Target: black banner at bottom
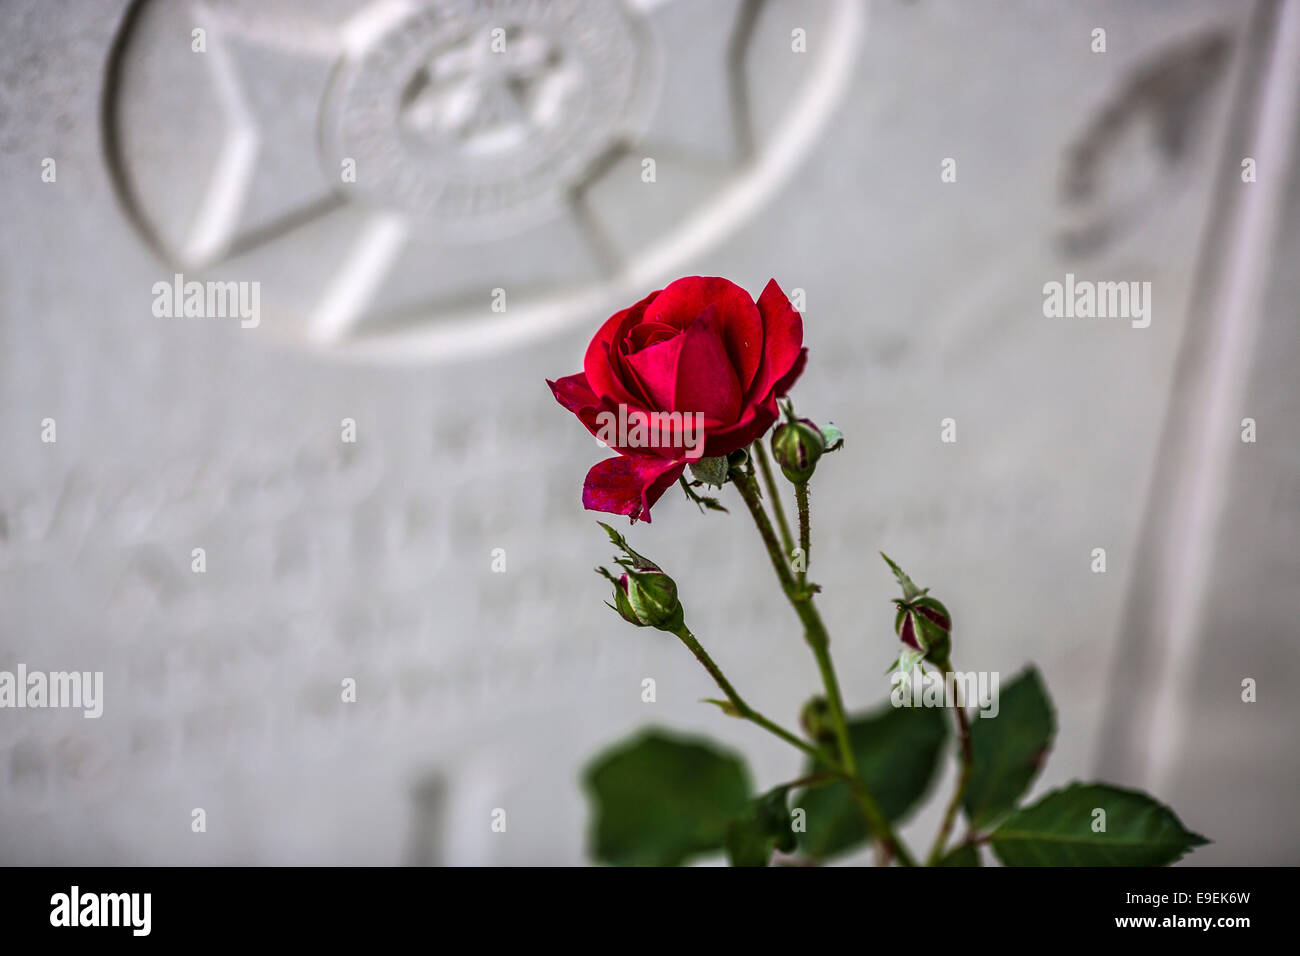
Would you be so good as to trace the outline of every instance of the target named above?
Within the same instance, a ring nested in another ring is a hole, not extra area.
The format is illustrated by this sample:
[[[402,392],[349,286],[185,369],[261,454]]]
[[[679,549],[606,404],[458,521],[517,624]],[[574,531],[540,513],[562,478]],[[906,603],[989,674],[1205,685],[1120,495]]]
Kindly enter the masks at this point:
[[[210,943],[284,940],[300,945],[411,939],[434,945],[470,938],[498,945],[513,936],[532,941],[559,932],[567,945],[625,930],[655,935],[681,927],[697,943],[714,934],[732,941],[792,933],[810,942],[822,926],[884,944],[911,936],[952,933],[965,940],[1034,931],[1049,939],[1084,939],[1105,936],[1176,940],[1196,935],[1226,944],[1256,930],[1284,931],[1294,916],[1288,909],[1294,871],[1274,868],[1072,869],[852,869],[831,867],[752,870],[468,869],[274,868],[0,868],[0,916],[7,941],[75,935],[78,944],[143,940]]]

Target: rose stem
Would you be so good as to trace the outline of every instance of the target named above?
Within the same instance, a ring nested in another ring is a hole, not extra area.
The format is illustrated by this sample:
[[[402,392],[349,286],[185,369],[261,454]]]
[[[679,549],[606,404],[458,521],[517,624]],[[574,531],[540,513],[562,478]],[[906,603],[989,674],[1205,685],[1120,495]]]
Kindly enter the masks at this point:
[[[813,651],[823,680],[840,750],[841,762],[849,777],[850,790],[868,828],[880,843],[885,856],[893,854],[903,866],[914,866],[915,862],[906,848],[898,838],[864,782],[858,774],[838,683],[829,654],[829,636],[812,601],[812,592],[796,583],[782,557],[775,533],[759,498],[757,484],[753,477],[733,467],[731,475],[755,522],[781,585],[804,626],[806,639]]]
[[[795,491],[798,510],[799,523],[800,546],[802,553],[804,570],[799,573],[799,582],[802,586],[806,581],[806,573],[810,563],[810,512],[808,485],[807,481],[795,484]]]
[[[794,546],[793,539],[779,494],[779,489],[774,480],[773,474],[766,451],[761,440],[753,442],[756,458],[772,503],[772,507],[781,536],[787,558],[792,556]]]
[[[803,751],[817,761],[828,764],[842,774],[844,770],[825,752],[814,747],[750,707],[739,695],[691,631],[683,624],[674,634],[685,644],[713,678],[740,716],[758,725]]]
[[[973,765],[973,753],[969,722],[965,709],[960,702],[955,700],[953,706],[956,722],[958,727],[962,759],[962,767],[956,788],[946,809],[940,831],[937,835],[927,860],[927,865],[934,865],[941,859],[946,842],[953,828],[957,812],[969,784]]]

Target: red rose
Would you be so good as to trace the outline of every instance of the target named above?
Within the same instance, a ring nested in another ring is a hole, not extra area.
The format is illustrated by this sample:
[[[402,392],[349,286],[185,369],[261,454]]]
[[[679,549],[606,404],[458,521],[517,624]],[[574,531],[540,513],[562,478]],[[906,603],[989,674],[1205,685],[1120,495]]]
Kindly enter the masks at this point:
[[[805,367],[806,351],[802,346],[802,321],[774,279],[768,283],[755,304],[748,293],[725,278],[685,276],[608,319],[587,347],[583,372],[548,383],[558,401],[619,454],[592,467],[583,485],[584,507],[650,521],[650,508],[695,459],[729,454],[759,438],[778,417],[776,398],[784,395]],[[615,440],[608,438],[614,422],[619,423]]]

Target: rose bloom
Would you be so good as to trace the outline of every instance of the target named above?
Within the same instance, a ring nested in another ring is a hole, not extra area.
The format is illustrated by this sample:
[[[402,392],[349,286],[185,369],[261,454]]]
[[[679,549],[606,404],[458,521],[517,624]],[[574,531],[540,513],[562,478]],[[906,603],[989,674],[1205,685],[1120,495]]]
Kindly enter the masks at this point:
[[[802,320],[774,279],[769,281],[756,303],[744,289],[721,277],[683,277],[606,320],[588,346],[582,372],[547,383],[558,401],[618,454],[591,467],[583,486],[583,505],[589,509],[650,521],[650,508],[693,460],[730,454],[759,438],[778,418],[777,398],[784,395],[804,369],[807,351],[802,345]],[[703,439],[676,426],[665,440],[654,442],[608,441],[608,423],[621,417],[628,422],[666,420],[665,412],[685,413],[686,429],[696,422],[703,426]]]

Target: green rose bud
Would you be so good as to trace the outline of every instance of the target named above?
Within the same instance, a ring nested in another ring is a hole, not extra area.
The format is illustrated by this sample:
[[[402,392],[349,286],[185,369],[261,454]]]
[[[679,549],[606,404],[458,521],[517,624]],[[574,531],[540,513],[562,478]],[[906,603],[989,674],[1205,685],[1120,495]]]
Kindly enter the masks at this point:
[[[924,652],[924,659],[938,665],[946,665],[951,649],[951,619],[945,607],[934,598],[924,596],[909,602],[895,598],[897,609],[895,626],[900,640],[911,648]]]
[[[808,700],[803,707],[800,714],[800,723],[805,732],[810,739],[823,744],[835,742],[836,735],[829,704],[826,698],[818,696]]]
[[[625,589],[629,605],[641,624],[672,632],[681,628],[684,622],[684,613],[678,597],[677,586],[671,578],[660,570],[630,570],[620,578],[620,587]]]
[[[810,420],[795,418],[792,404],[788,400],[781,405],[786,420],[774,430],[771,439],[772,454],[787,479],[796,484],[805,484],[813,474],[818,460],[828,448],[822,429]]]
[[[777,426],[771,438],[772,453],[786,478],[796,484],[805,484],[811,477],[818,461],[825,449],[825,441],[819,428],[809,420],[800,419]]]
[[[608,578],[614,585],[613,597],[615,603],[608,605],[616,610],[624,620],[637,626],[646,626],[638,617],[635,610],[632,606],[628,595],[627,580],[626,574],[617,579],[604,568],[597,568],[597,572]]]
[[[618,532],[602,522],[601,524],[611,539],[624,553],[625,557],[615,559],[624,571],[618,578],[603,566],[594,569],[614,585],[613,603],[608,605],[628,622],[640,627],[648,626],[671,632],[679,631],[684,626],[684,612],[679,600],[676,583],[654,563],[632,549]]]
[[[951,649],[952,618],[945,606],[938,600],[929,596],[928,589],[919,588],[892,560],[882,554],[902,588],[903,597],[895,599],[896,611],[894,626],[899,638],[906,646],[900,656],[898,667],[908,671],[923,659],[941,668],[947,668]]]

